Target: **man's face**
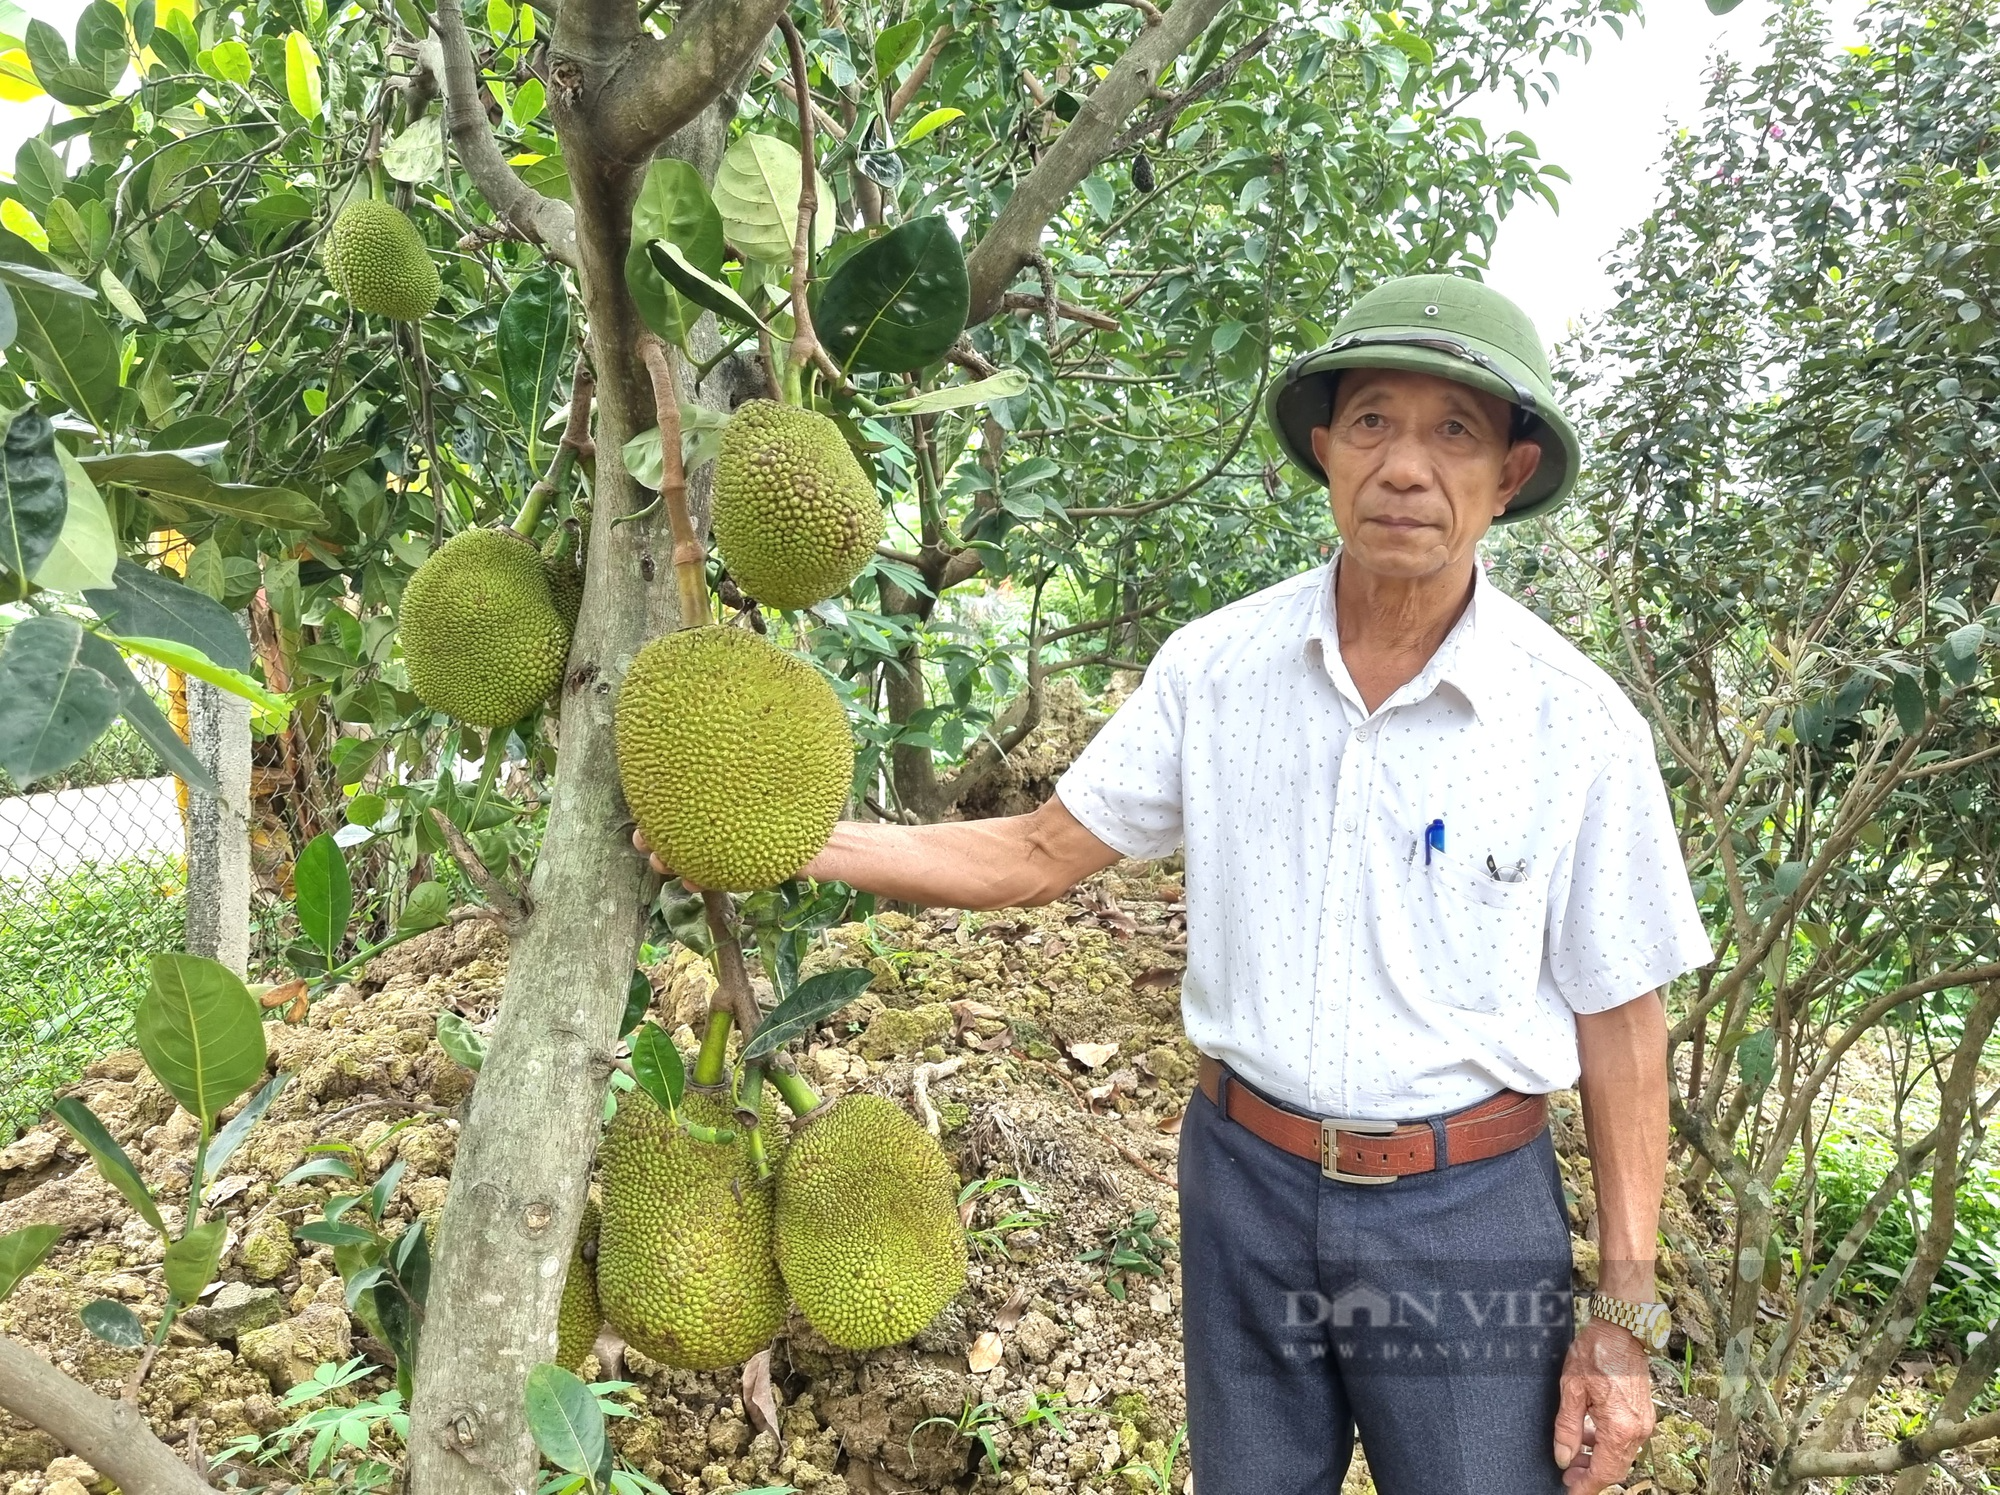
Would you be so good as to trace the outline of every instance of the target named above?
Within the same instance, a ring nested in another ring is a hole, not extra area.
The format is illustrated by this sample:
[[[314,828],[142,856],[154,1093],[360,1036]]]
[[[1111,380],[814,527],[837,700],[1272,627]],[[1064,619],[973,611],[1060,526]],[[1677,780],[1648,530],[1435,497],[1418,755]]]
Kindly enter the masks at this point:
[[[1511,407],[1505,400],[1454,381],[1423,373],[1363,368],[1341,374],[1329,424],[1312,430],[1313,451],[1328,475],[1332,509],[1346,556],[1363,569],[1388,577],[1418,579],[1450,569],[1465,559],[1537,467],[1541,450],[1534,441],[1509,442]]]

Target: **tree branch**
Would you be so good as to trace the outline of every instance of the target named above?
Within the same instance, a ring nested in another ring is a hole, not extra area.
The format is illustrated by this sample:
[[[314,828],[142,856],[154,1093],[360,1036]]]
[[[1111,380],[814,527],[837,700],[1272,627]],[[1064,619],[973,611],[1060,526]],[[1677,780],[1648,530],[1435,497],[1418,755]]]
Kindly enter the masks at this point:
[[[673,564],[679,600],[680,626],[684,628],[702,627],[712,621],[706,579],[706,553],[697,533],[688,500],[688,486],[683,458],[678,389],[671,353],[664,341],[649,332],[640,339],[639,350],[653,388],[662,457],[661,497],[674,541]]]
[[[463,167],[498,218],[526,240],[539,245],[553,258],[575,270],[579,265],[574,214],[569,204],[531,189],[503,156],[491,124],[479,100],[479,82],[459,0],[438,0],[432,34],[416,43],[417,60],[444,97],[444,126]]]
[[[1147,136],[1169,124],[1195,102],[1230,80],[1243,64],[1265,48],[1278,32],[1276,26],[1267,26],[1226,59],[1180,93],[1169,98],[1158,108],[1149,112],[1145,119],[1129,128],[1112,145],[1106,157],[1123,155]]]
[[[532,909],[525,895],[517,894],[499,881],[487,867],[464,833],[438,808],[432,806],[430,813],[453,858],[467,877],[495,909],[500,912],[510,930],[518,926]]]
[[[807,365],[819,368],[835,390],[844,387],[847,381],[816,335],[808,303],[813,219],[818,209],[814,114],[809,85],[809,70],[801,35],[790,18],[781,14],[778,21],[790,57],[794,99],[798,112],[801,174],[792,262],[792,304],[794,332],[788,356],[791,368],[801,374]]]
[[[1963,1422],[1937,1420],[1918,1433],[1893,1444],[1859,1451],[1801,1449],[1793,1454],[1786,1465],[1790,1474],[1799,1478],[1820,1479],[1890,1472],[1929,1462],[1945,1451],[2000,1436],[2000,1410]]]
[[[892,124],[926,83],[938,58],[954,33],[954,26],[947,22],[940,26],[923,54],[917,59],[908,78],[896,88],[888,104],[887,116]]]
[[[1115,317],[1057,299],[1055,303],[1056,314],[1061,318],[1081,322],[1100,330],[1117,331],[1121,325]],[[1047,303],[1043,297],[1024,292],[1009,292],[1002,298],[1002,309],[1008,311],[1046,312]],[[1150,382],[1164,382],[1175,375],[1161,377]]]
[[[972,300],[968,326],[988,320],[1001,309],[1005,291],[1037,246],[1043,227],[1082,180],[1112,152],[1119,129],[1149,95],[1154,78],[1232,4],[1230,0],[1176,0],[1156,25],[1150,22],[1112,67],[1025,179],[1018,183],[1001,214],[967,258]]]
[[[17,1340],[0,1335],[0,1406],[42,1429],[117,1485],[127,1495],[211,1495],[211,1488],[155,1436],[135,1404],[104,1398],[67,1376]]]
[[[685,7],[665,40],[639,35],[627,46],[625,58],[577,109],[593,119],[599,146],[613,159],[637,165],[647,160],[670,135],[696,116],[754,61],[785,7],[784,0],[700,0]]]

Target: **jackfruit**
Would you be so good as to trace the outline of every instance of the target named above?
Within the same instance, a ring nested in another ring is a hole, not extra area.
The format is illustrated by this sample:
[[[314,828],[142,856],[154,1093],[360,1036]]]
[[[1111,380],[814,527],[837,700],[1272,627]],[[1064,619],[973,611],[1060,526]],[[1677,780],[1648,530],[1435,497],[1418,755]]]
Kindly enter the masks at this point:
[[[923,1329],[965,1284],[967,1245],[957,1209],[958,1176],[936,1141],[895,1103],[878,1095],[855,1093],[844,1096],[799,1126],[777,1167],[776,1252],[786,1285],[813,1328],[834,1344],[861,1350],[900,1343]]]
[[[433,310],[442,292],[441,278],[413,221],[386,201],[362,198],[351,201],[337,215],[328,232],[324,254],[325,271],[334,288],[358,310],[400,320],[417,320]]]
[[[680,1102],[685,1119],[707,1126],[738,1128],[738,1141],[722,1144],[693,1139],[640,1090],[625,1094],[600,1148],[602,1206],[596,1284],[603,1316],[628,1343],[667,1365],[688,1369],[719,1369],[741,1363],[774,1336],[786,1315],[785,1291],[772,1252],[772,1184],[758,1179],[729,1101],[690,1088]]]
[[[843,709],[831,687],[810,663],[744,629],[713,625],[667,634],[648,643],[635,658],[618,697],[615,720],[617,760],[628,806],[655,851],[678,875],[712,891],[756,891],[790,878],[824,846],[849,793],[855,748]]]
[[[499,727],[520,721],[558,685],[567,656],[571,630],[559,613],[538,552],[532,544],[507,530],[475,529],[460,532],[423,562],[406,586],[400,612],[400,639],[412,690],[429,706],[477,727]]]
[[[805,608],[840,593],[852,582],[883,537],[885,520],[873,485],[833,421],[825,415],[767,400],[750,400],[737,409],[723,430],[713,490],[712,528],[717,547],[731,576],[746,593],[769,606],[784,609]]]
[[[600,1226],[600,1207],[595,1201],[586,1201],[577,1237],[573,1246],[559,1308],[556,1363],[569,1370],[576,1371],[594,1344],[602,1321],[596,1285],[596,1264]]]

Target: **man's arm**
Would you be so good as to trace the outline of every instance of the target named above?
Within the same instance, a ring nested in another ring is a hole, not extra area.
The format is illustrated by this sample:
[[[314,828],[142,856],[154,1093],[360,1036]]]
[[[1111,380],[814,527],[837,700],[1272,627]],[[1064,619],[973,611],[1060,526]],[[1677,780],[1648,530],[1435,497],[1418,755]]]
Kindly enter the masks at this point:
[[[1056,796],[1026,815],[922,826],[848,821],[837,822],[828,845],[802,872],[815,879],[842,881],[860,890],[917,904],[981,910],[1048,903],[1088,876],[1117,862],[1121,855],[1083,827]],[[634,843],[646,851],[644,839],[635,832]],[[655,870],[670,872],[655,856]]]
[[[1608,1010],[1575,1016],[1581,1076],[1579,1087],[1596,1191],[1601,1271],[1599,1291],[1629,1301],[1653,1301],[1658,1220],[1666,1170],[1669,1131],[1666,1058],[1667,1026],[1659,993],[1652,992]]]

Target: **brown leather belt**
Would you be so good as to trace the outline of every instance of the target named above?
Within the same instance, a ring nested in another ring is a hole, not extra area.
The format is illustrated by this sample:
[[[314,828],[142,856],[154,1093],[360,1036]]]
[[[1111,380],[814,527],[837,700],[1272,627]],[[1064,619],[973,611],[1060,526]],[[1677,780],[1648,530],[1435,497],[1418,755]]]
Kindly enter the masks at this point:
[[[1440,1119],[1446,1157],[1438,1159],[1438,1128],[1427,1122],[1404,1123],[1306,1115],[1267,1102],[1229,1074],[1224,1064],[1204,1054],[1199,1059],[1199,1088],[1226,1116],[1273,1146],[1319,1164],[1324,1176],[1352,1183],[1379,1184],[1410,1174],[1434,1171],[1440,1166],[1496,1157],[1532,1141],[1547,1125],[1546,1096],[1506,1091]]]

